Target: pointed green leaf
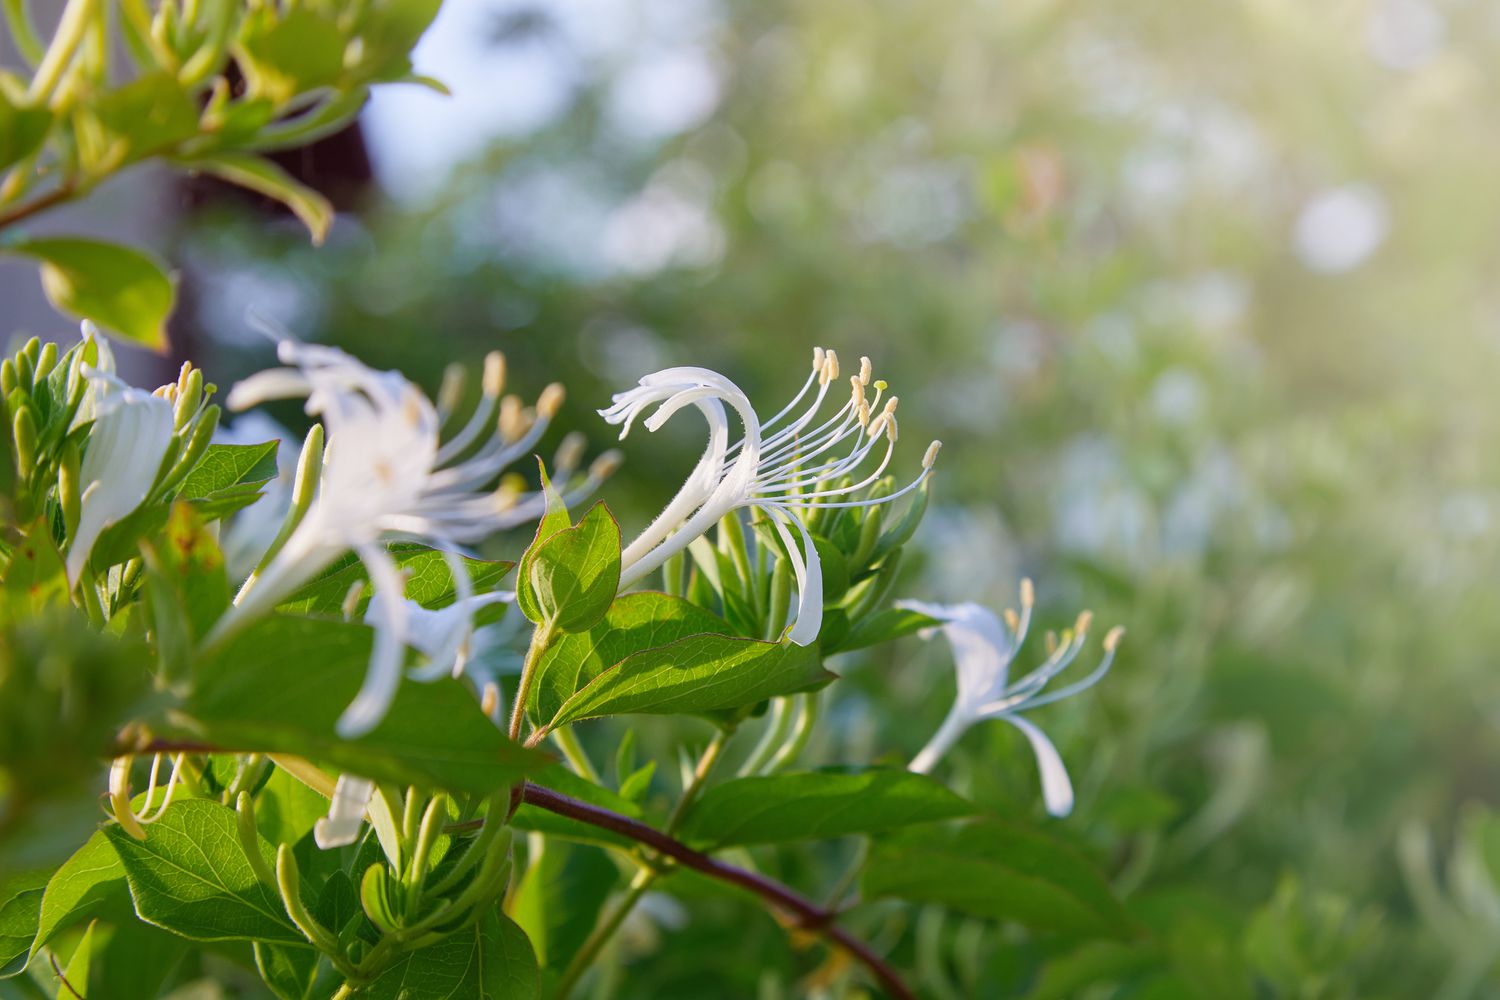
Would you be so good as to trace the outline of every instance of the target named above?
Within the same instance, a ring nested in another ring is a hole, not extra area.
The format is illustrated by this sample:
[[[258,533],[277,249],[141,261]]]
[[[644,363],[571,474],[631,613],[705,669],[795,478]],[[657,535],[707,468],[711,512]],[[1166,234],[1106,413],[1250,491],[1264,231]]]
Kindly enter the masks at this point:
[[[105,829],[124,867],[136,911],[142,919],[184,937],[200,941],[249,940],[309,946],[285,912],[278,894],[259,880],[237,839],[235,811],[208,800],[176,801],[159,820],[145,827],[146,839],[139,842],[118,825]],[[274,850],[261,837],[257,845],[268,868],[275,868]]]
[[[177,494],[181,499],[210,499],[238,488],[259,486],[275,478],[278,472],[277,455],[280,441],[272,441],[245,445],[211,444],[198,463],[182,482]]]
[[[0,979],[12,975],[24,968],[38,929],[42,901],[46,886],[52,874],[49,870],[16,873],[0,878]]]
[[[180,723],[185,738],[198,738],[226,748],[288,753],[309,757],[373,779],[487,795],[548,763],[549,756],[511,742],[481,711],[477,700],[460,681],[448,678],[429,683],[402,683],[384,720],[370,732],[352,741],[336,737],[334,726],[363,683],[370,655],[372,631],[364,625],[324,619],[305,619],[277,615],[252,625],[199,666],[197,687],[183,709],[192,720]],[[264,651],[277,649],[278,655],[269,658]]]
[[[835,679],[823,668],[817,648],[713,635],[697,635],[630,656],[604,672],[566,701],[549,725],[549,729],[587,718],[631,713],[664,714],[722,712],[753,705],[767,698],[815,689]]]
[[[821,771],[740,778],[709,788],[697,801],[682,828],[682,838],[713,847],[780,842],[882,832],[899,827],[972,815],[976,807],[930,777],[901,770],[874,769],[862,771]]]
[[[604,616],[619,589],[621,562],[620,530],[606,506],[599,501],[576,526],[559,530],[527,551],[522,559],[517,582],[517,604],[533,622],[553,621],[563,632],[577,632],[591,628]]]
[[[683,599],[658,592],[642,591],[621,595],[608,610],[603,620],[587,631],[564,635],[553,643],[538,664],[528,708],[534,721],[540,722],[553,718],[566,700],[585,685],[629,655],[668,644],[688,636],[709,633],[730,635],[729,625],[715,615]]]
[[[57,933],[96,917],[114,920],[131,915],[132,906],[123,866],[112,843],[103,831],[96,831],[85,844],[58,869],[48,882],[41,902],[36,937],[31,949],[32,955],[49,943]]]
[[[477,1000],[534,1000],[541,995],[540,975],[535,955],[526,934],[513,921],[498,913],[488,914],[472,927],[457,932],[431,946],[408,954],[358,994],[361,1000]]]
[[[863,889],[867,897],[892,896],[920,903],[933,903],[975,916],[1014,921],[1032,929],[1082,937],[1131,937],[1135,928],[1102,875],[1074,849],[1042,831],[1012,823],[991,821],[948,831],[912,831],[875,843],[863,875]]]
[[[334,209],[328,199],[315,190],[301,183],[272,161],[253,155],[237,153],[220,153],[192,160],[188,165],[195,170],[201,170],[228,182],[278,201],[292,211],[308,229],[315,245],[322,245],[334,217]]]

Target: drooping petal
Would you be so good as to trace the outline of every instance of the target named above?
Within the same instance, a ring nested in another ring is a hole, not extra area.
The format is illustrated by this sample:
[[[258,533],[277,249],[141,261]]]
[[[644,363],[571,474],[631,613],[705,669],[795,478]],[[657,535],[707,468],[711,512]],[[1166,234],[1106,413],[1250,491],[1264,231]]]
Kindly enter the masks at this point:
[[[787,551],[798,587],[798,601],[795,621],[787,639],[797,645],[806,646],[816,641],[821,630],[823,598],[821,562],[811,535],[801,519],[778,507],[767,505],[766,510]],[[789,522],[799,529],[804,547],[800,552],[784,522]]]
[[[1049,814],[1055,817],[1065,817],[1072,811],[1074,795],[1070,779],[1064,764],[1055,746],[1042,730],[1024,718],[1014,715],[1000,716],[1019,729],[1029,741],[1036,758],[1041,781],[1045,805]]]
[[[407,610],[402,593],[403,581],[395,562],[383,548],[377,545],[361,545],[355,549],[368,571],[374,590],[371,601],[382,603],[382,609],[374,635],[374,643],[365,680],[359,692],[340,718],[336,727],[339,736],[352,740],[375,727],[385,715],[400,683],[407,622]]]

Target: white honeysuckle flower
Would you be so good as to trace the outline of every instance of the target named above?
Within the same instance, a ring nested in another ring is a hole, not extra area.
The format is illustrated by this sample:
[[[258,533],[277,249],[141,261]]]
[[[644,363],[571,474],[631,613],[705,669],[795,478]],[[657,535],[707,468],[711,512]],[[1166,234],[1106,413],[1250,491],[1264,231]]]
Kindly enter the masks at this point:
[[[514,397],[500,398],[502,367],[496,354],[487,359],[482,399],[470,423],[446,444],[440,441],[440,414],[428,397],[398,372],[373,370],[341,350],[284,339],[278,343],[278,357],[288,367],[265,370],[238,383],[228,395],[229,408],[239,410],[273,399],[306,397],[305,412],[322,420],[328,442],[315,498],[280,550],[239,595],[235,606],[217,625],[210,644],[267,612],[351,549],[363,561],[374,589],[376,637],[364,685],[338,723],[338,733],[348,739],[369,731],[384,715],[403,674],[404,649],[413,641],[413,617],[403,598],[404,580],[383,543],[400,538],[420,540],[445,551],[462,607],[472,594],[456,548],[534,519],[546,508],[543,495],[523,492],[502,470],[531,451],[561,404],[562,388],[554,383],[543,392],[534,410],[524,409]],[[591,492],[614,466],[611,454],[598,458],[572,496]]]
[[[328,815],[317,820],[314,827],[314,838],[318,848],[327,849],[345,846],[356,841],[362,829],[366,810],[375,790],[375,783],[370,780],[342,773],[337,779]]]
[[[943,624],[920,633],[927,639],[940,630],[947,636],[953,651],[957,676],[957,693],[953,707],[936,733],[909,765],[909,770],[927,774],[969,727],[982,720],[1001,719],[1017,727],[1026,737],[1036,757],[1047,810],[1052,816],[1065,816],[1072,810],[1074,796],[1067,770],[1049,737],[1019,713],[1071,696],[1096,684],[1109,670],[1124,629],[1112,628],[1104,639],[1102,660],[1089,675],[1060,689],[1048,693],[1045,686],[1076,659],[1084,646],[1091,621],[1089,612],[1082,613],[1075,624],[1058,639],[1049,635],[1049,655],[1041,665],[1014,682],[1009,678],[1010,665],[1025,640],[1032,614],[1034,592],[1030,580],[1022,581],[1020,611],[1008,610],[1003,618],[979,604],[942,605],[912,600],[898,601],[895,606],[941,620]]]
[[[107,372],[85,367],[84,372],[90,383],[87,395],[93,422],[82,459],[79,478],[81,493],[79,521],[69,545],[65,567],[70,585],[76,585],[102,531],[135,511],[149,496],[174,433],[173,404],[163,397],[126,385]]]
[[[842,406],[824,420],[819,415],[840,371],[836,353],[815,348],[811,375],[789,404],[763,422],[744,393],[729,378],[704,368],[676,367],[644,376],[636,387],[613,396],[613,405],[599,412],[609,423],[622,425],[622,440],[648,407],[656,408],[643,422],[653,432],[681,408],[695,405],[709,424],[709,445],[679,491],[658,516],[622,553],[622,588],[642,579],[738,508],[757,508],[765,512],[787,549],[798,586],[798,605],[789,640],[803,646],[815,641],[821,627],[822,590],[821,565],[801,514],[821,508],[867,506],[891,501],[918,487],[930,474],[939,444],[934,441],[925,453],[920,474],[902,489],[875,499],[850,499],[880,480],[890,462],[898,436],[894,395],[882,401],[887,384],[871,380],[870,362],[864,358]],[[727,404],[742,425],[742,438],[731,445]],[[799,551],[790,529],[799,531],[804,547]],[[866,395],[873,383],[873,399]]]

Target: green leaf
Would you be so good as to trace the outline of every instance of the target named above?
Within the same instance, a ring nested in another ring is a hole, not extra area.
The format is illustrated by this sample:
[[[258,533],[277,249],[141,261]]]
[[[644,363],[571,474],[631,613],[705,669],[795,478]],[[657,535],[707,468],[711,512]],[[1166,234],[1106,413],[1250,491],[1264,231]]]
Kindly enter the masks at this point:
[[[80,159],[86,169],[93,172],[113,171],[130,162],[165,151],[199,132],[199,113],[195,101],[172,72],[156,71],[142,76],[120,87],[106,91],[81,107],[81,113],[93,116],[104,134],[90,142],[84,137],[95,134],[83,129],[78,130]]]
[[[1011,823],[993,821],[969,825],[954,831],[912,831],[875,844],[862,877],[866,897],[892,896],[915,902],[937,904],[978,917],[1014,921],[1032,929],[1082,937],[1130,938],[1135,929],[1102,875],[1071,847],[1038,830]]]
[[[87,997],[153,997],[161,995],[161,986],[190,946],[186,940],[133,918],[111,924],[92,922],[73,952],[65,972],[68,982],[78,994]],[[59,1000],[76,995],[65,990],[59,993]]]
[[[315,190],[301,183],[273,162],[258,156],[239,153],[220,153],[194,159],[188,164],[192,169],[206,172],[228,182],[263,195],[283,204],[295,214],[307,228],[315,245],[322,245],[334,217],[334,208],[327,198]]]
[[[396,543],[388,546],[387,551],[407,579],[405,596],[427,609],[437,609],[452,603],[456,595],[452,573],[443,552],[414,543]],[[279,610],[290,613],[341,615],[343,602],[354,584],[368,580],[367,571],[357,555],[351,553],[342,558],[279,605]],[[461,557],[475,592],[491,591],[515,564],[509,562],[490,561]],[[362,613],[369,600],[368,591],[360,600],[355,613]]]
[[[333,84],[342,76],[345,38],[332,18],[301,6],[280,17],[271,11],[263,11],[257,19],[249,22],[242,38],[238,61],[243,68],[252,94],[267,97],[280,104],[298,94]]]
[[[940,621],[914,611],[891,608],[866,617],[856,624],[832,647],[825,647],[825,653],[844,652],[860,649],[912,635],[923,629],[942,625]]]
[[[601,848],[545,839],[539,853],[529,858],[527,870],[513,894],[507,910],[530,939],[539,963],[545,968],[561,969],[572,958],[594,927],[604,904],[619,878],[619,870]]]
[[[535,622],[551,621],[564,632],[578,632],[591,628],[605,615],[619,588],[621,561],[620,534],[618,525],[602,501],[593,506],[577,526],[560,530],[530,548],[522,559],[517,582],[517,604],[529,619]]]
[[[36,151],[45,139],[53,123],[53,115],[48,109],[17,106],[9,100],[4,91],[0,89],[0,170],[6,169]]]
[[[243,445],[211,444],[198,463],[182,482],[177,494],[181,499],[211,499],[242,487],[257,487],[275,478],[278,472],[277,454],[280,441]]]
[[[554,642],[538,663],[528,709],[534,721],[541,722],[553,718],[566,700],[582,687],[629,655],[668,644],[688,636],[709,633],[729,635],[731,629],[722,619],[684,599],[657,592],[643,591],[626,594],[616,599],[601,622],[587,631],[564,635]]]
[[[287,917],[277,892],[258,879],[237,838],[235,811],[206,800],[176,801],[159,820],[145,827],[146,838],[139,842],[117,825],[105,829],[124,867],[136,911],[143,920],[195,941],[252,940],[307,946],[307,941]],[[268,868],[275,868],[274,850],[261,837],[257,845]]]
[[[0,576],[0,590],[5,598],[0,620],[12,615],[18,618],[35,616],[50,604],[67,602],[69,590],[62,557],[53,541],[49,519],[42,518],[32,524],[12,549],[9,562]]]
[[[167,347],[166,324],[175,302],[175,288],[164,267],[153,258],[137,250],[120,245],[83,238],[54,237],[23,240],[7,245],[9,250],[40,260],[43,289],[53,306],[80,319],[87,319],[126,341],[161,352]]]
[[[506,738],[480,710],[478,702],[460,681],[448,678],[425,684],[405,683],[399,687],[390,711],[376,729],[352,741],[335,737],[334,726],[363,683],[369,660],[372,631],[363,625],[330,620],[273,616],[247,628],[200,666],[197,687],[184,708],[193,721],[183,731],[221,747],[303,755],[373,779],[487,795],[549,762],[550,758],[539,751],[527,750]]]
[[[143,540],[141,544],[147,602],[167,679],[186,679],[190,674],[195,648],[231,603],[224,559],[215,540],[189,503],[174,503],[163,537],[154,542]]]
[[[255,962],[262,979],[279,1000],[307,1000],[312,995],[313,985],[317,975],[320,956],[318,952],[303,948],[295,948],[256,941],[253,946]]]
[[[597,677],[565,702],[547,728],[551,728],[588,718],[629,713],[662,714],[722,712],[753,705],[767,698],[815,689],[833,680],[835,676],[823,669],[817,648],[713,635],[695,635],[665,646],[633,654]]]
[[[682,829],[683,838],[714,847],[784,842],[805,839],[824,839],[855,834],[876,833],[908,825],[940,821],[974,814],[976,807],[928,776],[895,769],[875,769],[857,772],[823,771],[739,778],[710,788],[696,802]]]
[[[0,879],[0,979],[22,971],[25,966],[38,930],[41,905],[46,886],[52,874],[49,869],[11,874]]]
[[[132,906],[124,868],[112,843],[103,831],[96,831],[85,844],[56,871],[48,882],[41,903],[35,940],[31,948],[32,955],[51,942],[59,932],[96,917],[115,920],[132,915]]]
[[[317,820],[328,813],[329,800],[280,767],[276,767],[255,797],[255,810],[257,829],[273,844],[296,844],[312,831]]]
[[[472,927],[453,934],[434,945],[407,955],[355,995],[363,1000],[534,1000],[541,995],[540,975],[535,955],[524,931],[504,915],[490,913]]]

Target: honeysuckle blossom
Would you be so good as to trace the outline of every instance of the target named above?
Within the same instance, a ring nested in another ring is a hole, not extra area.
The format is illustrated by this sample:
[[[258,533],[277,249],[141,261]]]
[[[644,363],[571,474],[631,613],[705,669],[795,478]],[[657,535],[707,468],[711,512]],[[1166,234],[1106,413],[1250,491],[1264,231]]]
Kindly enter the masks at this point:
[[[173,404],[162,396],[128,386],[106,371],[84,368],[90,386],[85,398],[93,422],[81,463],[79,520],[69,544],[65,567],[70,585],[76,585],[102,531],[133,512],[146,500],[156,482],[164,456],[174,436]]]
[[[343,773],[337,779],[327,816],[317,820],[314,826],[314,838],[318,848],[327,849],[344,846],[357,840],[363,826],[366,810],[375,790],[375,783],[370,780]]]
[[[221,529],[219,544],[231,578],[242,579],[248,575],[278,534],[292,502],[292,491],[297,465],[297,456],[292,432],[259,410],[241,414],[229,427],[219,429],[213,437],[218,444],[253,445],[275,440],[280,443],[277,452],[277,476],[266,484],[259,499],[236,513]]]
[[[810,375],[793,399],[770,419],[762,420],[746,396],[729,378],[704,368],[676,367],[642,377],[636,387],[613,396],[613,405],[599,412],[608,422],[622,426],[621,439],[648,408],[656,408],[642,423],[653,433],[681,408],[694,405],[708,422],[709,440],[706,450],[676,496],[622,553],[622,588],[640,580],[738,508],[758,508],[766,514],[789,554],[798,587],[796,617],[788,638],[801,646],[815,641],[821,627],[822,585],[820,561],[802,515],[820,508],[865,506],[888,502],[918,487],[931,472],[939,443],[929,446],[917,477],[901,489],[875,499],[854,499],[884,476],[898,439],[895,395],[883,399],[887,386],[883,381],[872,381],[869,359],[862,359],[859,372],[849,378],[850,392],[831,416],[820,418],[832,386],[840,380],[837,354],[816,348]],[[731,445],[728,406],[742,426],[742,437]],[[792,536],[793,528],[801,535],[801,551]]]
[[[1071,664],[1083,650],[1092,618],[1087,611],[1055,643],[1049,635],[1049,655],[1041,665],[1014,682],[1009,677],[1011,663],[1025,640],[1032,614],[1034,594],[1030,581],[1022,581],[1019,613],[1008,609],[1003,619],[987,608],[973,603],[942,605],[910,600],[897,602],[896,606],[941,620],[943,625],[922,632],[925,639],[942,630],[952,647],[957,675],[957,693],[953,707],[936,733],[909,765],[909,770],[927,774],[969,727],[982,720],[1002,719],[1019,729],[1029,742],[1037,760],[1046,808],[1052,816],[1065,816],[1071,811],[1074,797],[1069,775],[1055,746],[1044,732],[1019,713],[1071,696],[1094,685],[1108,672],[1124,630],[1116,626],[1104,638],[1102,659],[1090,674],[1056,691],[1044,691],[1049,682]]]
[[[383,543],[396,537],[421,540],[446,552],[456,585],[459,607],[468,608],[469,582],[455,549],[539,516],[545,498],[523,490],[501,471],[530,452],[562,403],[561,385],[548,386],[532,411],[513,397],[502,397],[503,366],[497,353],[487,359],[481,400],[469,421],[447,442],[440,441],[441,414],[424,393],[397,372],[374,370],[338,349],[281,340],[277,355],[286,366],[253,375],[235,386],[227,398],[231,409],[243,409],[271,399],[306,397],[305,412],[322,420],[328,440],[314,499],[283,544],[251,580],[209,639],[211,643],[267,612],[349,550],[361,558],[373,586],[375,641],[364,685],[337,724],[345,738],[364,734],[383,718],[402,676],[404,653],[421,631],[403,597],[404,579]],[[573,495],[593,490],[613,465],[607,455],[596,462]]]

